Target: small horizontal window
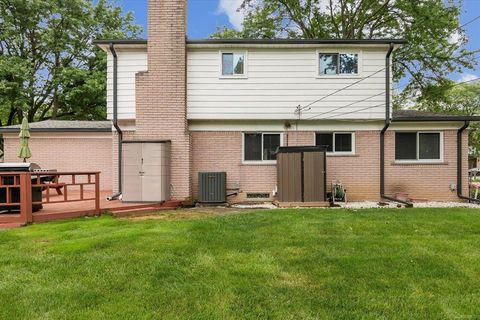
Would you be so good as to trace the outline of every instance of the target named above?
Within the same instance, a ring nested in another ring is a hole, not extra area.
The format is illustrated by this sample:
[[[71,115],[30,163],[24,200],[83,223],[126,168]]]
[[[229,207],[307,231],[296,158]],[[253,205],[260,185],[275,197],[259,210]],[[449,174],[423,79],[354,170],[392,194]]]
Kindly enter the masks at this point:
[[[240,76],[245,75],[245,53],[222,53],[222,76]]]
[[[276,161],[276,153],[281,144],[281,133],[244,133],[244,161]]]
[[[358,54],[354,53],[319,53],[319,75],[326,75],[349,74],[358,74]]]
[[[335,132],[331,133],[316,133],[316,146],[322,146],[326,148],[327,152],[340,153],[353,153],[353,133],[338,133]]]
[[[442,160],[441,149],[441,134],[438,132],[395,132],[395,160],[406,161],[410,160],[414,161],[421,160],[429,161],[434,160]]]

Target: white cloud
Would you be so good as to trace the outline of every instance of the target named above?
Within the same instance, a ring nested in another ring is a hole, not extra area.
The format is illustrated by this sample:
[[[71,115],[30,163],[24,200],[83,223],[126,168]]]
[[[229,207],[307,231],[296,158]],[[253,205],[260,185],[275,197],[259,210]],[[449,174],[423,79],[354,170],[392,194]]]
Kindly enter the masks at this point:
[[[456,81],[459,82],[464,82],[473,80],[478,78],[480,77],[474,74],[466,73],[465,74],[461,74],[463,75]]]
[[[454,31],[449,37],[448,42],[451,44],[455,44],[460,43],[458,42],[462,40],[462,37],[459,31],[457,30],[458,31]]]
[[[218,9],[217,14],[227,14],[229,21],[236,30],[242,30],[242,24],[244,20],[245,16],[244,12],[238,10],[244,0],[219,0]]]

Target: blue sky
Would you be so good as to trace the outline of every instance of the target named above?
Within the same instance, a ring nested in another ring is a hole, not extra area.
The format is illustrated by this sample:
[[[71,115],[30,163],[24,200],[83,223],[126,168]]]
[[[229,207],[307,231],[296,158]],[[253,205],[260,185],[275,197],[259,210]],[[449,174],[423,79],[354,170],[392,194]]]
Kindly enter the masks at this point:
[[[195,38],[206,38],[218,28],[225,25],[238,28],[240,27],[242,19],[242,15],[235,10],[243,0],[188,0],[188,37],[192,39]],[[133,12],[137,23],[143,26],[146,31],[147,21],[147,0],[112,0],[122,7],[125,11],[129,11]],[[480,0],[463,0],[463,8],[461,18],[462,24],[471,20],[480,14]],[[467,47],[472,50],[480,49],[480,18],[466,27],[467,35],[470,40]],[[480,77],[480,66],[477,66],[476,70],[467,70],[462,74],[452,74],[451,78],[455,80],[468,80],[473,78]]]

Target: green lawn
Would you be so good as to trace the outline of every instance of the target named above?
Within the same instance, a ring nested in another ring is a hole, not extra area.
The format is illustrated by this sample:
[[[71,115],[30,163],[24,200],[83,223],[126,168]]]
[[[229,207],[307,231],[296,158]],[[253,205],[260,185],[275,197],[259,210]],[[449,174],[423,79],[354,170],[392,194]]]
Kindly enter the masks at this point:
[[[0,319],[297,319],[480,319],[480,211],[475,209],[341,210],[304,210],[276,210],[190,219],[138,220],[115,219],[110,217],[94,218],[35,225],[20,229],[0,232]]]

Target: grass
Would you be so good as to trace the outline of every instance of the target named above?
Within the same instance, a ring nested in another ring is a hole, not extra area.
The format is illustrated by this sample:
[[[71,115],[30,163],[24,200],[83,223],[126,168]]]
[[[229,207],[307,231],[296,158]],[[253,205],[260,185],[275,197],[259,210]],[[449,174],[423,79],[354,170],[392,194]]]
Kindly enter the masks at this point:
[[[155,220],[130,220],[105,217],[50,223],[0,233],[0,319],[297,319],[480,319],[480,213],[475,209],[343,210],[296,210],[257,211],[252,213],[175,219],[175,215]]]

